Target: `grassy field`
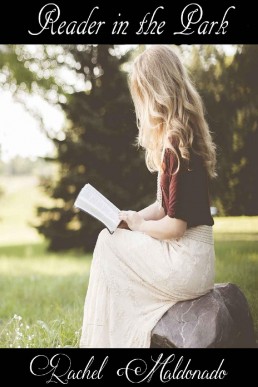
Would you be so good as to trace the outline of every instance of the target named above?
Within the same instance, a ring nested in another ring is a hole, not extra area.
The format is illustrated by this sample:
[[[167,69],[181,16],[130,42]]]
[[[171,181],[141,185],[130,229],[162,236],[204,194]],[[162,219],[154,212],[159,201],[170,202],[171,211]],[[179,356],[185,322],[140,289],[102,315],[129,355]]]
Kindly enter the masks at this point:
[[[54,347],[77,346],[80,334],[84,301],[87,285],[91,256],[78,251],[59,254],[47,252],[45,242],[29,224],[35,222],[34,208],[36,204],[49,202],[38,190],[35,179],[29,178],[3,179],[0,184],[5,187],[5,196],[0,199],[0,292],[1,296],[0,307],[0,347]],[[215,244],[217,261],[216,266],[216,282],[234,282],[244,291],[250,305],[255,324],[256,334],[258,338],[258,217],[243,217],[231,218],[215,218]]]

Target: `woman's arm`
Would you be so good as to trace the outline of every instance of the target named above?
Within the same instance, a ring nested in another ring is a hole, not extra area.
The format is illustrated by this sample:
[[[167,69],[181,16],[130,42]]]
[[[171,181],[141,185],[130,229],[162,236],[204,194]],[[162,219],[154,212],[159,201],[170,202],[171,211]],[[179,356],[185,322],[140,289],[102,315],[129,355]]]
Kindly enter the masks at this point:
[[[154,238],[162,240],[171,239],[177,239],[183,236],[185,232],[187,227],[187,223],[181,219],[171,218],[169,216],[165,216],[165,217],[161,219],[156,221],[150,220],[141,222],[140,226],[138,231],[141,231]]]
[[[160,209],[157,201],[147,207],[137,212],[144,220],[157,220],[162,219],[165,215],[164,209],[161,207]]]
[[[171,218],[168,216],[163,217],[162,219],[156,220],[144,220],[140,215],[140,214],[134,211],[121,211],[120,215],[120,219],[123,220],[127,223],[131,230],[136,231],[141,231],[154,238],[162,240],[173,239],[177,239],[183,236],[185,232],[187,227],[187,223],[181,219]]]

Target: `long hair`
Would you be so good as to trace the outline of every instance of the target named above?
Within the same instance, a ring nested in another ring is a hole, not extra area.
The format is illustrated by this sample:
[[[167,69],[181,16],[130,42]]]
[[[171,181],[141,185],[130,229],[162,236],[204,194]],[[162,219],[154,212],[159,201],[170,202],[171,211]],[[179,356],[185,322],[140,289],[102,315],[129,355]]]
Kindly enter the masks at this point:
[[[201,98],[191,81],[178,55],[170,47],[163,45],[156,45],[148,48],[134,60],[129,77],[129,85],[136,112],[138,131],[137,143],[145,149],[146,166],[152,172],[161,170],[165,148],[170,148],[178,160],[178,169],[180,166],[180,159],[189,162],[191,150],[202,158],[205,167],[210,177],[215,177],[216,155],[216,148],[211,136],[208,125],[204,116],[204,110]]]

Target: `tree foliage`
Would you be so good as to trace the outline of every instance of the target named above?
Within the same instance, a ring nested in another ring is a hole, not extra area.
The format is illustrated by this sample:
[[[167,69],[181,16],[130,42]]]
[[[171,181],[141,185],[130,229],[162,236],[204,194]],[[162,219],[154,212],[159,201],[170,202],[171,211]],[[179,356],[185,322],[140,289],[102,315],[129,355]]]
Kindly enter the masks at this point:
[[[258,159],[257,147],[258,143],[258,132],[257,123],[258,83],[256,74],[258,62],[258,46],[238,46],[234,55],[227,57],[220,47],[212,46],[194,47],[191,69],[198,88],[204,100],[207,112],[207,116],[218,150],[218,178],[213,182],[211,190],[214,204],[218,206],[221,214],[230,215],[253,215],[258,214],[258,175],[257,171]]]
[[[155,197],[156,179],[146,169],[142,152],[137,150],[133,145],[137,131],[133,109],[127,85],[126,74],[120,69],[126,58],[119,58],[115,55],[112,47],[107,45],[96,47],[92,46],[76,47],[70,47],[69,51],[79,65],[78,71],[85,74],[87,79],[88,91],[74,92],[68,103],[62,105],[67,116],[68,124],[65,130],[65,137],[63,141],[55,140],[58,153],[57,159],[60,164],[60,174],[57,182],[51,183],[48,188],[49,194],[56,199],[56,206],[52,208],[40,208],[39,213],[41,220],[39,231],[45,235],[50,241],[50,249],[60,249],[74,247],[83,247],[88,250],[92,249],[96,241],[97,234],[104,225],[85,214],[74,210],[73,205],[76,196],[85,183],[89,182],[99,190],[121,209],[139,209]]]

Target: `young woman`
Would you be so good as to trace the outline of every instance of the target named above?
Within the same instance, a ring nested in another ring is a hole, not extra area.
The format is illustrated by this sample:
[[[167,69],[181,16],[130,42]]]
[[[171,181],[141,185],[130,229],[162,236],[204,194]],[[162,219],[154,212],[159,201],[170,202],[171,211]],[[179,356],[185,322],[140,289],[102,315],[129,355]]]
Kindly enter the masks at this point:
[[[152,329],[165,312],[178,301],[188,300],[204,295],[212,289],[214,284],[214,251],[212,230],[213,220],[210,213],[208,190],[208,177],[215,177],[215,147],[205,120],[201,98],[191,82],[184,67],[177,54],[169,47],[161,45],[148,48],[134,60],[129,80],[130,89],[135,107],[139,131],[138,142],[146,151],[146,164],[149,170],[158,172],[157,201],[141,211],[121,211],[120,218],[131,230],[118,228],[112,236],[106,228],[100,232],[94,251],[89,283],[85,304],[84,317],[80,347],[149,347]]]

